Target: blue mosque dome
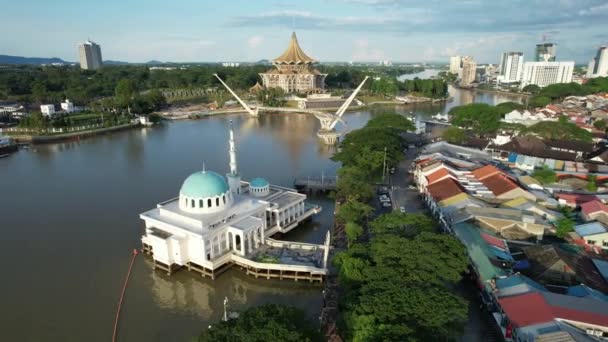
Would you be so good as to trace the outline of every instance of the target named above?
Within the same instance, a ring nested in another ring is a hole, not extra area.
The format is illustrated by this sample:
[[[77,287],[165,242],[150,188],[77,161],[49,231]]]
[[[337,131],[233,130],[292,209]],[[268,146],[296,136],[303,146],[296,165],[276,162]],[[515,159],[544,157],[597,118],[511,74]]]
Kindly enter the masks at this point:
[[[257,177],[259,178],[255,178],[250,181],[250,186],[258,188],[261,187],[265,187],[269,185],[269,184],[265,179],[261,178]]]
[[[185,180],[180,190],[180,194],[188,197],[201,198],[220,196],[226,193],[229,189],[228,185],[223,176],[215,172],[209,171],[201,171],[192,174]]]

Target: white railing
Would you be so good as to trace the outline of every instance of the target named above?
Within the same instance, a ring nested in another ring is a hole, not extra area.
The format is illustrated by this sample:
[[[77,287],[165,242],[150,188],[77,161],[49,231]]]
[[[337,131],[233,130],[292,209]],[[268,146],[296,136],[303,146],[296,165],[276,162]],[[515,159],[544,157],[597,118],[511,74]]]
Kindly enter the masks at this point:
[[[311,250],[315,250],[322,249],[325,247],[322,245],[298,242],[281,241],[269,238],[265,238],[265,243],[273,247],[277,247],[294,249]]]
[[[237,255],[232,255],[232,260],[238,264],[260,269],[267,269],[281,271],[288,271],[307,272],[317,274],[326,274],[326,270],[324,269],[309,266],[297,265],[274,264],[270,263],[261,263],[253,261]]]

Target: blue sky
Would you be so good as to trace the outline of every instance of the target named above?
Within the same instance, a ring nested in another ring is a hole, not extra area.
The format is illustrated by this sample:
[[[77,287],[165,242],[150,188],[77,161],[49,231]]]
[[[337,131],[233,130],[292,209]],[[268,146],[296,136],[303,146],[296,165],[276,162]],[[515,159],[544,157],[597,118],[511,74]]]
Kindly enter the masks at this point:
[[[385,59],[404,62],[447,61],[448,56],[457,54],[474,56],[479,62],[497,63],[502,51],[523,51],[529,61],[535,45],[547,34],[558,46],[558,59],[586,63],[593,55],[598,46],[608,44],[608,0],[303,0],[297,1],[225,0],[221,1],[201,0],[78,0],[22,0],[18,1],[0,0],[3,16],[0,22],[0,54],[63,58],[70,61],[77,61],[77,44],[89,37],[101,45],[104,59],[138,62],[153,60],[184,62],[191,61],[252,61],[277,57],[287,45],[294,23],[301,45],[308,54],[322,61],[376,61]]]

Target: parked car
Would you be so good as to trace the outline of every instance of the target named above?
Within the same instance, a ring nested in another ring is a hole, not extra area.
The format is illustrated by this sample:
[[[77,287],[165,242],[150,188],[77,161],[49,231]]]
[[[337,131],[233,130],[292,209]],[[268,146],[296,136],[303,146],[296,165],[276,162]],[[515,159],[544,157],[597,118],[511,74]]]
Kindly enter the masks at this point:
[[[402,205],[400,208],[400,212],[403,213],[407,212],[406,211],[404,207]]]

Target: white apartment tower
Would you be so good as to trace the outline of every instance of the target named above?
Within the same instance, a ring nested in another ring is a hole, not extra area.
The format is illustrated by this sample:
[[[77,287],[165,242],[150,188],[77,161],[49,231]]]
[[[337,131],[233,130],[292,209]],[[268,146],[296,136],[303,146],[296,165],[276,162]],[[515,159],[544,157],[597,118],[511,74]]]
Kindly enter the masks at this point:
[[[509,52],[501,54],[501,60],[499,68],[499,72],[498,83],[513,83],[520,82],[523,70],[523,64],[524,60],[522,52]]]
[[[554,62],[546,61],[544,62],[525,62],[524,64],[521,85],[522,88],[530,84],[534,84],[543,87],[553,84],[560,83],[568,83],[572,82],[572,79],[575,61],[563,62]]]
[[[604,77],[608,76],[608,47],[604,46],[599,48],[597,53],[595,57],[589,62],[586,78]]]
[[[461,69],[461,57],[459,56],[452,56],[451,58],[450,56],[449,72],[454,74],[458,74],[459,76]]]
[[[101,50],[99,45],[89,40],[78,46],[79,50],[79,57],[80,65],[81,69],[92,70],[97,69],[102,66],[102,57]]]
[[[461,61],[462,67],[460,75],[460,85],[465,86],[469,86],[475,81],[476,77],[477,65],[473,58],[469,56],[463,56]]]

